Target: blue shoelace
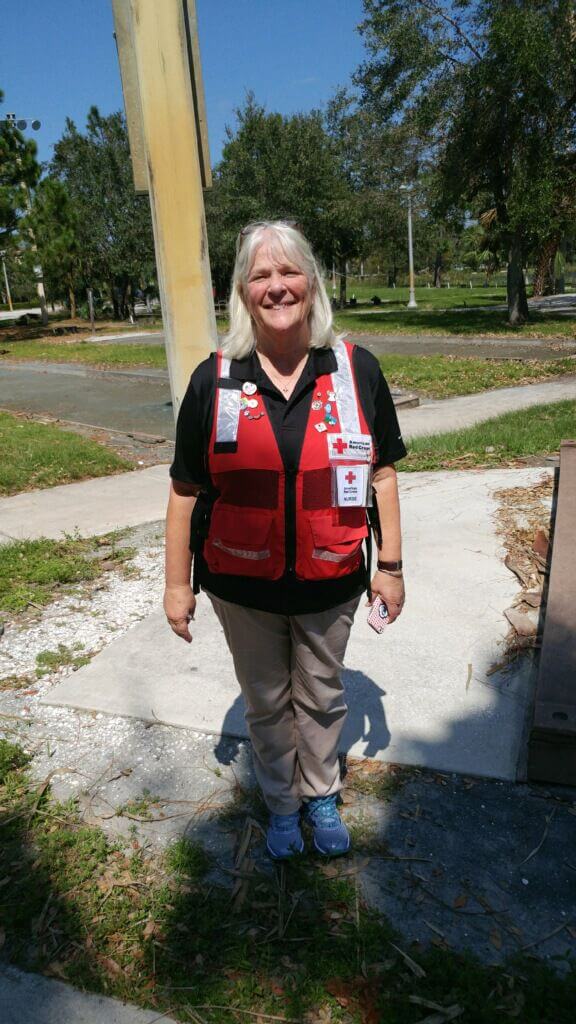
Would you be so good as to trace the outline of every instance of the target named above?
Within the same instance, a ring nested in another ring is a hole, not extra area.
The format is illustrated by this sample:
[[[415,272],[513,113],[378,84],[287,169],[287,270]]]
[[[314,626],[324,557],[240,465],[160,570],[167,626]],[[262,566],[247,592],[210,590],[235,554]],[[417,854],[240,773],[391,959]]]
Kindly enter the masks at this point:
[[[309,802],[308,809],[308,815],[318,827],[326,827],[335,826],[340,824],[340,818],[336,806],[336,796],[333,795],[322,798],[317,798]]]

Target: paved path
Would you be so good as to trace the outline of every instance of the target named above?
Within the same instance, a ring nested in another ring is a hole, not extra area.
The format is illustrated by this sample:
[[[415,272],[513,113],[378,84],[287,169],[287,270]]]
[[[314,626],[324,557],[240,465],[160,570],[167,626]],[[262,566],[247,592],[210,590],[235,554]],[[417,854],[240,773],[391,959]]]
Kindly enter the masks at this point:
[[[67,984],[35,974],[26,973],[9,966],[0,966],[0,1024],[152,1024],[160,1019],[168,1024],[175,1019],[161,1014],[154,1010],[145,1010],[102,996],[77,990]]]
[[[363,604],[358,610],[347,653],[345,680],[350,710],[342,738],[342,750],[394,763],[423,765],[437,769],[512,780],[522,773],[527,725],[531,709],[533,680],[531,662],[519,661],[505,673],[492,667],[502,661],[503,643],[509,627],[503,613],[519,590],[517,578],[502,564],[502,542],[495,527],[496,493],[500,488],[529,487],[553,471],[537,469],[413,473],[400,475],[404,550],[409,597],[403,617],[380,638],[369,629]],[[203,594],[192,629],[194,642],[188,647],[170,631],[160,608],[139,622],[41,699],[42,703],[132,717],[212,734],[245,737],[244,710],[219,624]]]
[[[133,431],[161,436],[173,439],[175,432],[170,389],[167,370],[98,370],[78,364],[32,363],[2,363],[0,378],[0,408],[38,414],[45,414],[65,420],[125,431]]]
[[[168,466],[158,465],[143,470],[24,493],[0,499],[0,542],[13,538],[58,537],[76,530],[85,536],[103,533],[115,528],[158,520],[164,517],[168,490]],[[524,408],[537,404],[576,398],[576,376],[541,384],[495,390],[481,394],[431,402],[414,409],[399,410],[399,419],[405,439],[465,427],[510,410]],[[123,380],[119,387],[128,387]]]
[[[346,334],[350,339],[378,355],[391,353],[409,355],[450,354],[460,356],[472,356],[480,358],[513,359],[524,358],[557,359],[576,352],[576,338],[533,338],[514,335],[497,338],[453,335],[390,333],[376,334],[357,331]],[[163,331],[97,335],[93,341],[98,344],[132,344],[136,345],[165,344]]]
[[[531,406],[562,401],[568,399],[576,400],[576,375],[547,381],[543,383],[497,389],[477,394],[427,402],[415,409],[400,410],[399,417],[404,436],[408,439],[425,435],[461,429],[514,410],[527,409]],[[576,436],[576,416],[574,432]]]

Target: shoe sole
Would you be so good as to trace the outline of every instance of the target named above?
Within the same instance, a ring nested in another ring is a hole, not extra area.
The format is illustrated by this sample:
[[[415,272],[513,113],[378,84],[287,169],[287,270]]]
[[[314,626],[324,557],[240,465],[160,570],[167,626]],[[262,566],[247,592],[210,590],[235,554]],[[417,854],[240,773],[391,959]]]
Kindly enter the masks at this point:
[[[314,846],[317,851],[323,856],[328,857],[335,857],[342,856],[349,852],[351,845],[350,838],[347,846],[345,850],[332,851],[327,851],[321,848],[317,843],[314,837]]]
[[[281,855],[274,853],[268,844],[268,841],[266,844],[267,851],[272,860],[281,861],[289,859],[294,856],[300,854],[304,852],[304,843],[302,840],[302,844],[299,849],[295,849],[290,852]]]

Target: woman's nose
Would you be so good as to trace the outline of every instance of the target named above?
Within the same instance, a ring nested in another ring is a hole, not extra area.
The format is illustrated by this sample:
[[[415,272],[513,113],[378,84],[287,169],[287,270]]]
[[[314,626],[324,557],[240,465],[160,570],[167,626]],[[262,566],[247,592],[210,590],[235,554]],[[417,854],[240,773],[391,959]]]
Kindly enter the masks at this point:
[[[286,290],[285,284],[280,274],[272,274],[269,280],[268,287],[268,292],[273,295],[283,294]]]

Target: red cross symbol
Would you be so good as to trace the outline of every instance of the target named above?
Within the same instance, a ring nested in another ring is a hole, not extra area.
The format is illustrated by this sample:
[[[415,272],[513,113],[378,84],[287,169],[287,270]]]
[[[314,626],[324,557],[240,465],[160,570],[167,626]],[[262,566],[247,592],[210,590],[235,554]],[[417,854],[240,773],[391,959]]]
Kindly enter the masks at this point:
[[[351,485],[356,478],[356,474],[354,473],[350,470],[346,476],[345,478],[348,483]]]
[[[336,450],[339,455],[342,455],[344,451],[348,446],[347,442],[343,442],[342,438],[338,437],[338,438],[333,444],[334,449]]]

